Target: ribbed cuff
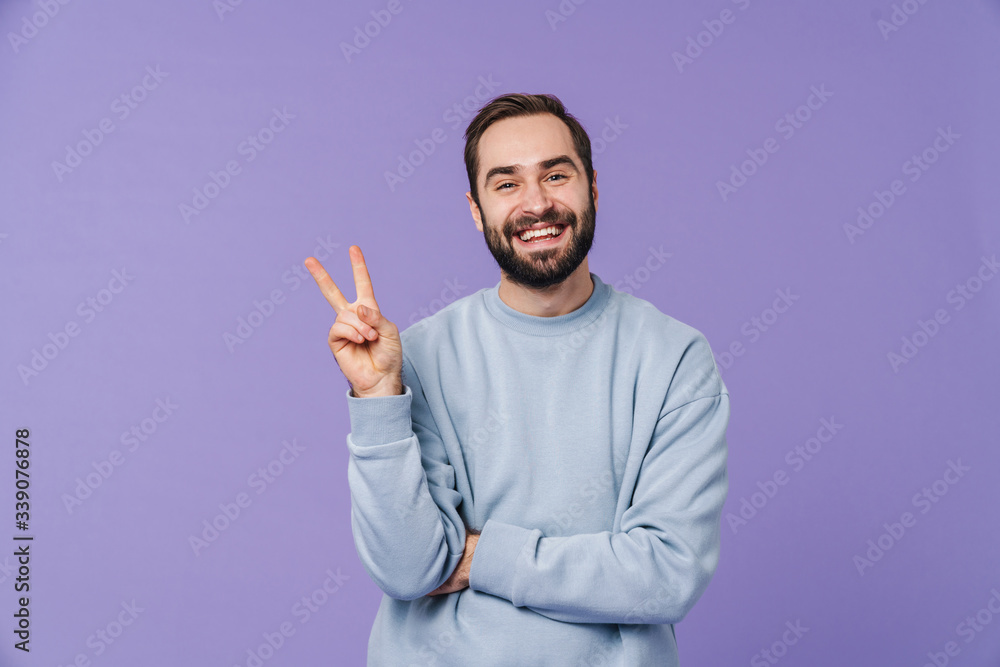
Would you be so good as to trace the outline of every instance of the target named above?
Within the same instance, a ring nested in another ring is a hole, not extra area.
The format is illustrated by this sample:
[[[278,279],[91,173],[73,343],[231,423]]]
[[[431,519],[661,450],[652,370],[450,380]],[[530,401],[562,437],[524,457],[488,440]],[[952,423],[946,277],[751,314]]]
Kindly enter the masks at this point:
[[[345,392],[347,397],[351,429],[351,439],[354,444],[360,446],[382,445],[406,439],[412,435],[411,412],[412,390],[404,383],[404,393],[399,395],[361,398],[351,396],[351,388]]]
[[[527,545],[536,543],[541,534],[539,530],[532,530],[488,519],[483,528],[476,546],[470,569],[469,580],[469,587],[474,590],[501,597],[515,603],[513,599],[518,560]]]

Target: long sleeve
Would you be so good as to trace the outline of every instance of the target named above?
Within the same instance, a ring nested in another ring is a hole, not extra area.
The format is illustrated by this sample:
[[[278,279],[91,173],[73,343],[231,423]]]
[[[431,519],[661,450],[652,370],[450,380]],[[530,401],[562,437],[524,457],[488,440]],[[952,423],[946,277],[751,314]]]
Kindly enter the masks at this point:
[[[349,451],[348,478],[352,502],[351,525],[357,552],[369,576],[388,596],[402,600],[411,600],[431,592],[446,581],[460,561],[465,545],[465,525],[458,511],[463,496],[455,489],[455,470],[450,464],[415,371],[404,354],[403,378],[405,393],[397,396],[355,398],[347,391],[351,430],[346,440]]]
[[[473,557],[470,574],[470,588],[507,599],[519,607],[527,607],[550,618],[566,622],[646,624],[679,622],[700,598],[715,571],[719,559],[721,511],[728,490],[726,429],[729,418],[729,395],[724,390],[716,395],[693,399],[660,415],[636,481],[632,501],[622,518],[620,531],[547,537],[540,531],[492,520],[485,522]]]
[[[448,303],[400,333],[404,352],[404,396],[353,400],[351,458],[352,524],[358,551],[370,575],[384,591],[369,642],[370,664],[409,665],[416,655],[439,664],[478,665],[493,659],[512,665],[580,665],[585,664],[678,666],[677,637],[673,625],[686,616],[710,585],[719,561],[722,509],[728,491],[726,434],[731,400],[705,337],[696,329],[668,315],[649,302],[617,290],[591,272],[593,291],[583,306],[558,316],[536,316],[516,310],[499,297],[503,282]],[[466,587],[450,594],[426,597],[456,571],[471,528],[480,530]]]

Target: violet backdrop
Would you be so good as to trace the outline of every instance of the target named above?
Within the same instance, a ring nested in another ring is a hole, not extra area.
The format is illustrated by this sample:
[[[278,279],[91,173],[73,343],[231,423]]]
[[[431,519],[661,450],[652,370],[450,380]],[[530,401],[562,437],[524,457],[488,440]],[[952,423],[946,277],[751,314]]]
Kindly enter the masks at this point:
[[[361,665],[381,593],[361,567],[350,532],[345,381],[325,341],[335,315],[301,265],[313,254],[353,300],[348,246],[362,246],[382,311],[402,329],[446,304],[499,282],[499,272],[467,209],[462,133],[475,111],[491,97],[508,92],[555,93],[590,131],[601,197],[590,270],[706,334],[732,398],[728,495],[718,573],[690,615],[675,627],[683,665],[1000,665],[1000,538],[997,533],[1000,334],[1000,173],[1000,2],[919,1],[624,3],[575,0],[506,3],[257,1],[154,3],[9,0],[1,3],[0,250],[2,333],[0,530],[0,664],[20,666]],[[13,537],[30,535],[30,654],[15,649],[18,565]],[[29,429],[30,526],[15,528],[16,429]],[[448,665],[447,641],[428,637],[428,654]]]

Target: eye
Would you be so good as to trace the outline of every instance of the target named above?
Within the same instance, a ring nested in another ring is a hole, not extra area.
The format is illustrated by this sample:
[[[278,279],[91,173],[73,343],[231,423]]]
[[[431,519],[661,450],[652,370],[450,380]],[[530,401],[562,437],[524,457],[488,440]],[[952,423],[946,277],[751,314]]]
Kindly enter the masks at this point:
[[[509,189],[505,186],[509,186],[514,187],[515,183],[507,182],[499,185],[494,189],[498,191]],[[549,180],[553,178],[559,178],[565,181],[567,177],[563,174],[552,174],[545,180]]]

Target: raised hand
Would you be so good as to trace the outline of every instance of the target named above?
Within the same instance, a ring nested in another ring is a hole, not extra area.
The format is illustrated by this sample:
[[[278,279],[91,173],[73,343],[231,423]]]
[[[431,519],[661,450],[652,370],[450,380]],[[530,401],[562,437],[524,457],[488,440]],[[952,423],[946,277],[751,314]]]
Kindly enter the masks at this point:
[[[328,336],[329,345],[341,370],[353,389],[353,395],[360,397],[398,395],[404,392],[402,381],[402,345],[397,327],[382,315],[375,299],[369,274],[360,247],[353,245],[349,247],[357,298],[352,304],[347,300],[318,260],[313,257],[307,258],[304,263],[325,297],[337,314]]]

